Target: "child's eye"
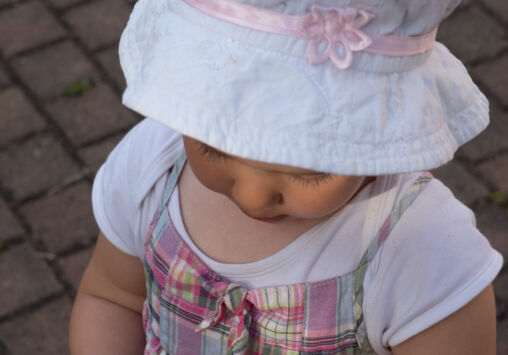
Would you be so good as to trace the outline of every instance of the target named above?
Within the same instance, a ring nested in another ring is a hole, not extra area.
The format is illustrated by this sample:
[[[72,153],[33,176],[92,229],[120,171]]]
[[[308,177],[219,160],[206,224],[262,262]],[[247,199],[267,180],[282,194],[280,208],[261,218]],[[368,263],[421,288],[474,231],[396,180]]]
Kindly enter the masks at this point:
[[[291,175],[292,180],[293,180],[307,187],[316,187],[320,185],[321,184],[329,182],[332,178],[332,174],[317,174],[315,175]]]
[[[204,156],[205,156],[208,161],[213,162],[223,161],[227,159],[227,156],[222,153],[219,151],[201,142],[199,142],[199,152]]]

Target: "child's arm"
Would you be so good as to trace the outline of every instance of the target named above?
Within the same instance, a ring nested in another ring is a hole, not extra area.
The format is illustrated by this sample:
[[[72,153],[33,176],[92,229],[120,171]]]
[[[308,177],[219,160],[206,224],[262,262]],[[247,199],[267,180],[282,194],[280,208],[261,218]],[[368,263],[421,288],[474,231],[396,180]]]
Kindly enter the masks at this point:
[[[104,236],[100,234],[93,255],[83,276],[76,300],[72,311],[70,327],[70,342],[71,354],[76,355],[112,355],[119,354],[126,355],[131,354],[142,355],[145,344],[145,335],[143,330],[141,313],[146,292],[143,265],[138,258],[123,253],[110,243]]]
[[[438,355],[495,355],[496,351],[496,315],[493,289],[491,284],[470,302],[459,310],[435,325],[400,344],[392,349],[394,355],[425,355],[429,354]]]

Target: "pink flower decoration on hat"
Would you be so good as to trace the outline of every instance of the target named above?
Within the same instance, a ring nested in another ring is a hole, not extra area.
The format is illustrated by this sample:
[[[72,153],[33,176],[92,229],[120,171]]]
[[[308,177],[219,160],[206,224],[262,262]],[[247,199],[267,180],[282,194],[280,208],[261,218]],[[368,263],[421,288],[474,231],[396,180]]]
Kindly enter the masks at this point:
[[[347,8],[338,8],[326,9],[320,8],[314,5],[304,22],[303,31],[308,35],[309,41],[307,52],[307,58],[310,64],[320,64],[325,62],[330,59],[335,66],[340,69],[346,69],[351,65],[353,58],[353,52],[363,50],[372,43],[371,38],[360,29],[371,20],[375,16],[364,11],[349,7]],[[326,43],[326,48],[320,51],[319,47],[322,43]],[[337,46],[342,47],[342,57],[337,51]],[[324,17],[321,12],[325,13]]]

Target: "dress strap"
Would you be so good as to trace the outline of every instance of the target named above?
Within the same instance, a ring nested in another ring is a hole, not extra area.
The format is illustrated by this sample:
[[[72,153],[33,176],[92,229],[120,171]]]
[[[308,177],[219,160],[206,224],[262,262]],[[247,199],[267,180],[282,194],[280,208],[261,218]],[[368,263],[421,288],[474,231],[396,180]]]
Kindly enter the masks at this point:
[[[163,212],[165,207],[169,202],[171,196],[177,184],[180,175],[186,160],[186,154],[185,149],[182,148],[182,150],[172,168],[170,176],[166,184],[159,208],[158,213],[158,218],[160,218]]]
[[[431,173],[422,173],[416,180],[406,191],[401,199],[394,206],[380,229],[363,256],[358,267],[359,269],[362,264],[367,264],[371,261],[394,227],[408,208],[414,201],[432,178]]]
[[[366,271],[370,262],[374,257],[379,249],[387,238],[391,231],[408,208],[423,190],[432,178],[431,173],[422,173],[416,180],[407,190],[399,201],[393,207],[391,212],[385,221],[363,256],[357,268],[354,273],[353,300],[353,305],[357,327],[356,331],[362,350],[368,353],[367,349],[373,352],[368,341],[367,333],[365,323],[363,317],[363,283]]]

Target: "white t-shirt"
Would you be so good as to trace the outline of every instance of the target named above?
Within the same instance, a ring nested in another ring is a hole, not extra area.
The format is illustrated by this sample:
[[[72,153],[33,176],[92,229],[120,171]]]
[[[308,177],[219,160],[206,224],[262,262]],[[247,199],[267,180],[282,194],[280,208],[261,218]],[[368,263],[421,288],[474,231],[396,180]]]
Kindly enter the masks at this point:
[[[377,354],[391,354],[387,347],[393,347],[441,320],[465,305],[494,280],[502,265],[502,257],[476,228],[473,213],[456,199],[440,181],[433,179],[404,214],[370,264],[365,275],[363,308],[369,340]],[[381,176],[362,190],[346,207],[325,221],[315,226],[282,250],[262,260],[245,264],[224,264],[211,259],[199,250],[187,233],[181,219],[178,187],[172,194],[169,205],[170,213],[177,230],[189,246],[211,269],[232,281],[249,288],[317,281],[345,274],[356,268],[363,254],[395,204],[417,177],[417,173]],[[98,172],[94,183],[92,200],[95,217],[102,232],[113,244],[125,253],[143,258],[144,244],[149,224],[160,203],[163,190],[169,177],[168,172],[183,147],[181,135],[147,118],[131,130],[113,151]]]

